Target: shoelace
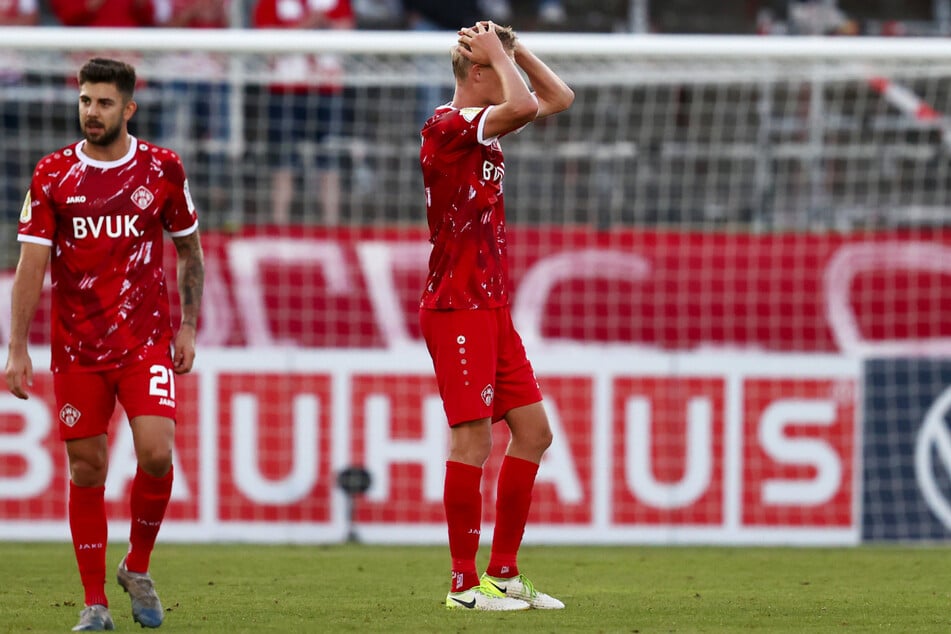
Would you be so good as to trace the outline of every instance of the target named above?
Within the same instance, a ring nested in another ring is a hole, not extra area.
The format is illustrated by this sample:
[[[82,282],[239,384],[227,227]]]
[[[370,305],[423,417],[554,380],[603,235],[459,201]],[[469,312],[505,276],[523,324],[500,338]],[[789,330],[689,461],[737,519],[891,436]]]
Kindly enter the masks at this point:
[[[524,574],[520,574],[519,577],[520,582],[522,583],[528,595],[533,598],[537,595],[537,591],[535,589],[532,581],[527,578]]]

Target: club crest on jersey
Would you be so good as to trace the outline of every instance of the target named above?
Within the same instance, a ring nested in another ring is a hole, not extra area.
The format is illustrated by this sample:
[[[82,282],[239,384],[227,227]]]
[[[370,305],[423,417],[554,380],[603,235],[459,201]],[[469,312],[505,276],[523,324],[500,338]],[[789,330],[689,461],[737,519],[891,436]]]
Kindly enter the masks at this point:
[[[154,200],[154,195],[147,189],[143,186],[140,186],[132,193],[131,198],[132,202],[138,207],[143,210],[147,209],[151,205]]]
[[[490,384],[483,389],[481,393],[481,397],[483,401],[486,406],[491,406],[494,399],[494,387]]]
[[[68,403],[64,405],[59,414],[60,419],[67,427],[72,427],[77,423],[81,416],[81,412],[69,403]]]

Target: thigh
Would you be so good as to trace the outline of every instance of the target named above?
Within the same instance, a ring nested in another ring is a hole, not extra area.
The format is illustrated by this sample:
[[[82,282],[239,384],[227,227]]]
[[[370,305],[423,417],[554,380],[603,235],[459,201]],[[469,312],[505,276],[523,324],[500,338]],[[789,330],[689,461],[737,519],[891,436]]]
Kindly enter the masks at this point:
[[[146,416],[166,418],[175,421],[177,408],[175,379],[170,352],[162,350],[139,362],[116,371],[117,396],[131,422],[135,418]]]
[[[56,372],[54,376],[54,390],[59,422],[58,427],[59,435],[62,440],[69,440],[92,437],[106,434],[116,401],[116,387],[109,379],[107,373],[87,372]]]
[[[492,416],[495,391],[496,359],[497,351],[495,327],[495,319],[490,310],[468,310],[446,311],[422,309],[420,313],[420,323],[422,332],[432,359],[439,391],[450,426]]]
[[[521,339],[514,327],[509,310],[505,308],[497,311],[498,349],[498,364],[495,387],[495,402],[493,412],[493,419],[498,420],[504,417],[510,410],[540,402],[542,397],[532,365],[528,359]]]

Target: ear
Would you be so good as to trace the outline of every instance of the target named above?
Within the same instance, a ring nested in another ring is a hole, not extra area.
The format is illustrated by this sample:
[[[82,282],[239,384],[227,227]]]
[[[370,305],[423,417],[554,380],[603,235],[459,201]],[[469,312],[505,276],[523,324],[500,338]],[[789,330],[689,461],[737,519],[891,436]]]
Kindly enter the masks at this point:
[[[137,110],[137,104],[134,100],[130,100],[124,107],[123,117],[125,121],[129,121],[134,114]]]

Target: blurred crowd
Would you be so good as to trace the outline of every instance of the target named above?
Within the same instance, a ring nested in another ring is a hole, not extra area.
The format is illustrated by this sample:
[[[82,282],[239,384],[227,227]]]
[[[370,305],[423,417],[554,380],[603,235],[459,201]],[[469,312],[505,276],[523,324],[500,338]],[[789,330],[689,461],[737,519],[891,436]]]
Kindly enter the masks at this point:
[[[12,25],[228,28],[251,28],[264,26],[257,16],[268,13],[296,28],[326,27],[332,15],[349,15],[346,28],[381,29],[454,30],[479,18],[489,18],[521,30],[744,34],[823,35],[948,35],[951,30],[951,0],[723,0],[713,3],[702,0],[457,0],[0,0],[0,24]]]
[[[0,25],[103,27],[233,28],[452,31],[486,17],[523,31],[821,35],[951,35],[951,0],[722,0],[713,4],[705,0],[397,0],[0,0]],[[144,109],[138,118],[147,139],[196,154],[189,162],[200,175],[211,209],[233,209],[247,175],[239,171],[242,154],[254,149],[253,163],[266,166],[261,190],[267,199],[256,205],[265,220],[284,225],[306,214],[330,225],[347,220],[346,193],[369,179],[363,142],[340,147],[340,139],[359,139],[364,130],[354,132],[354,96],[344,85],[340,60],[330,55],[285,55],[277,58],[265,85],[250,85],[239,95],[224,77],[221,59],[192,52],[182,54],[170,70],[186,69],[189,82],[161,79],[153,82],[162,101]],[[19,208],[32,166],[40,150],[31,135],[37,122],[30,117],[49,108],[48,92],[32,94],[26,88],[49,80],[23,74],[30,65],[17,51],[0,51],[0,88],[18,86],[17,98],[0,98],[0,131],[11,149],[0,158],[0,233]],[[414,131],[449,94],[445,85],[434,83],[414,87],[412,121],[399,123],[399,128]],[[302,208],[302,190],[313,183],[319,211]],[[72,119],[60,126],[74,135]],[[243,110],[235,110],[235,97],[242,97]],[[241,121],[260,121],[260,126],[242,126]],[[301,176],[308,170],[317,176],[312,179]],[[432,76],[443,72],[441,65]]]
[[[295,22],[295,28],[311,28],[324,26],[322,16],[349,14],[352,19],[348,28],[400,29],[417,28],[422,24],[435,29],[455,29],[471,20],[487,17],[504,23],[517,22],[521,28],[567,27],[568,14],[563,0],[390,0],[0,0],[0,24],[23,25],[110,27],[254,28],[268,25],[260,23],[259,16],[269,14],[284,22]]]

